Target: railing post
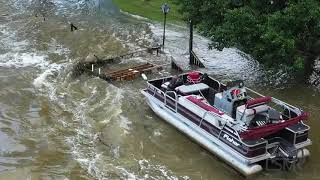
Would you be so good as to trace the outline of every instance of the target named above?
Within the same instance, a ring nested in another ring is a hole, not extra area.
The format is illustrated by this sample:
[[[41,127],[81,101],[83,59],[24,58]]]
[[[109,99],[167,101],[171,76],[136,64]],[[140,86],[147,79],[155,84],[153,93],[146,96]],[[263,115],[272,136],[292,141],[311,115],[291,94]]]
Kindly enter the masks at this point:
[[[209,112],[207,111],[206,111],[203,116],[199,124],[199,128],[201,126],[202,122],[207,114]]]
[[[225,123],[219,133],[218,138],[219,139],[221,135],[222,131],[223,131],[226,124],[227,123]]]
[[[178,101],[177,97],[178,98],[177,94],[174,92],[175,98],[175,109],[176,113],[178,112],[177,109]]]
[[[192,63],[193,59],[193,53],[192,55],[193,49],[193,22],[191,19],[189,22],[189,32],[190,30],[189,39],[189,64],[194,64]]]

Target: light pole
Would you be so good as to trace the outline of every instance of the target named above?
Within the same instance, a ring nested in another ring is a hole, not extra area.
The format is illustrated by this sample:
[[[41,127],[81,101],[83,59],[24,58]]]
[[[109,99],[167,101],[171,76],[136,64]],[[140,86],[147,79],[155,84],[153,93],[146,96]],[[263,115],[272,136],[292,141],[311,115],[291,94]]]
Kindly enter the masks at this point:
[[[163,38],[163,44],[162,45],[164,49],[165,39],[165,34],[166,20],[167,13],[170,11],[170,7],[165,3],[166,4],[163,4],[161,8],[164,15],[164,23]]]

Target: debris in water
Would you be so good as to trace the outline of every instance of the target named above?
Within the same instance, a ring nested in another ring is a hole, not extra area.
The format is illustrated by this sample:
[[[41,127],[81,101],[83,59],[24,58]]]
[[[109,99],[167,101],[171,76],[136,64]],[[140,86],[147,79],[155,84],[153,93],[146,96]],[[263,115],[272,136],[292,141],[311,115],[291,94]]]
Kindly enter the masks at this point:
[[[75,31],[73,30],[78,30],[78,28],[72,23],[70,23],[71,32]]]

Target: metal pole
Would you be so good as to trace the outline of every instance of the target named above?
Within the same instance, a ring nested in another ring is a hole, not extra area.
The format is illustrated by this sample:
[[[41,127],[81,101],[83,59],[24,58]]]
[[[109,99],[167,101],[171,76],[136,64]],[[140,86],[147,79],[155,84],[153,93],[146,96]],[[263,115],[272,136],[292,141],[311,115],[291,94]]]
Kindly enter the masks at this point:
[[[166,17],[167,13],[164,13],[164,24],[163,37],[163,42],[162,46],[163,44],[163,48],[164,50],[165,40],[165,33],[166,21]]]
[[[193,64],[193,57],[192,53],[193,49],[193,23],[191,19],[189,22],[190,24],[189,23],[190,28],[189,26],[190,33],[189,36],[190,34],[189,41],[189,64]]]

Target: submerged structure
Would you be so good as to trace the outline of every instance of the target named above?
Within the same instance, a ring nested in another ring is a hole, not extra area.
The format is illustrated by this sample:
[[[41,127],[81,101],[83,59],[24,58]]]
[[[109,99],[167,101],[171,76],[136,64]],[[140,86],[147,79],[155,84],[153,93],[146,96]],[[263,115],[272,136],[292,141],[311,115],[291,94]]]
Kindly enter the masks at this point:
[[[156,47],[152,47],[141,49],[131,52],[123,54],[118,56],[106,58],[100,58],[95,55],[94,54],[95,60],[89,61],[80,62],[76,64],[73,71],[73,75],[78,76],[83,73],[87,73],[89,74],[110,82],[113,81],[117,81],[132,80],[142,75],[145,80],[147,78],[145,73],[150,73],[162,70],[163,66],[167,66],[169,64],[156,64],[149,62],[139,63],[124,65],[122,63],[121,67],[115,68],[114,67],[110,68],[110,64],[119,64],[122,59],[129,59],[134,57],[138,57],[147,54],[152,56],[158,57],[161,52],[161,46]],[[171,65],[174,66],[178,66],[172,62]]]
[[[243,81],[235,81],[226,85],[200,72],[191,72],[183,74],[151,80],[147,82],[147,88],[141,91],[146,98],[148,104],[155,113],[172,125],[226,162],[244,175],[250,175],[258,172],[263,169],[262,162],[270,160],[287,160],[292,163],[297,159],[306,157],[310,154],[306,147],[311,144],[308,134],[310,127],[302,122],[308,118],[307,113],[296,107],[273,97],[264,96],[244,86]]]

